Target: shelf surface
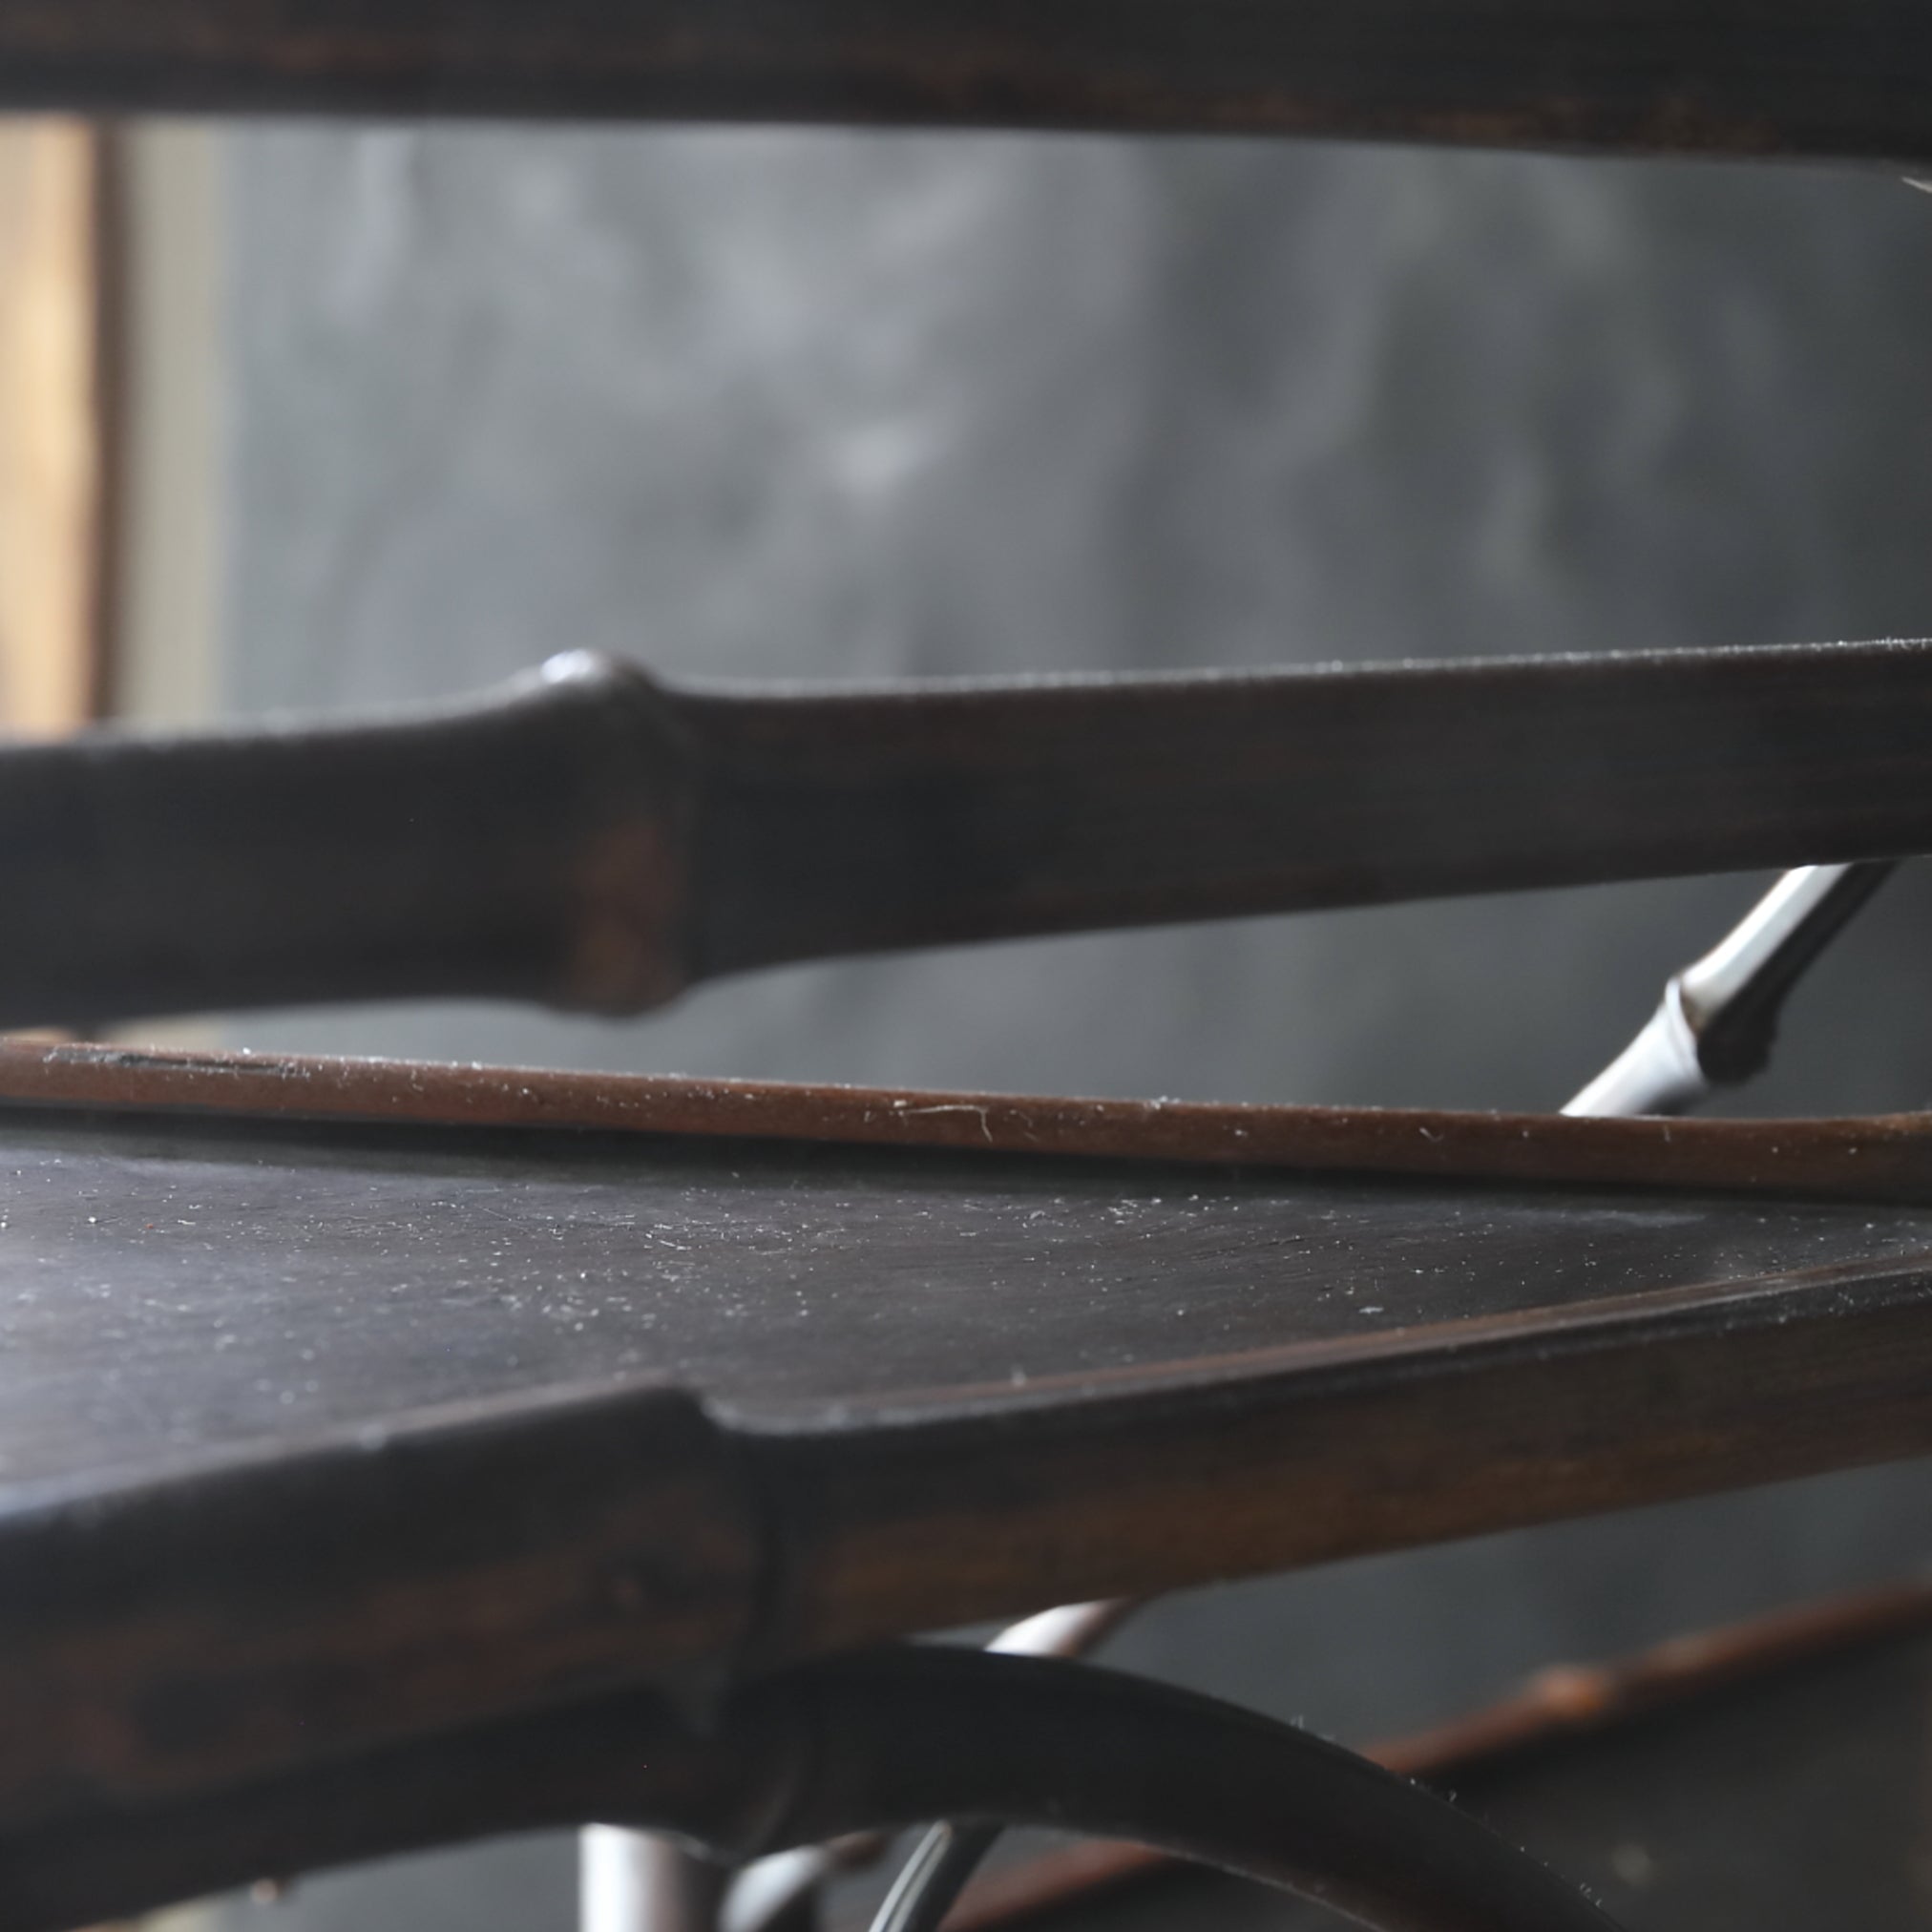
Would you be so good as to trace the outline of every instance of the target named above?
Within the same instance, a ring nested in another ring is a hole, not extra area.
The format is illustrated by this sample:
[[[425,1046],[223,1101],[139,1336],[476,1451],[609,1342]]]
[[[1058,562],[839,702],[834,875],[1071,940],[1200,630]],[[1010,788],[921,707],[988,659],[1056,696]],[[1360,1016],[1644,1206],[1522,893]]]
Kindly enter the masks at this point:
[[[611,1688],[647,1684],[696,1696],[745,1671],[1053,1603],[1138,1593],[1932,1451],[1932,1127],[1921,1118],[1811,1124],[1601,1122],[876,1093],[403,1066],[8,1048],[0,1067],[0,1827],[213,1790]]]
[[[989,1414],[1090,1391],[1147,1391],[1214,1374],[1403,1357],[1513,1321],[1558,1320],[1604,1302],[1788,1291],[1824,1305],[1839,1284],[1932,1282],[1932,1208],[1349,1175],[751,1139],[14,1113],[0,1121],[0,1483],[30,1486],[137,1470],[483,1398],[657,1375],[699,1394],[734,1420],[859,1428],[906,1411]]]

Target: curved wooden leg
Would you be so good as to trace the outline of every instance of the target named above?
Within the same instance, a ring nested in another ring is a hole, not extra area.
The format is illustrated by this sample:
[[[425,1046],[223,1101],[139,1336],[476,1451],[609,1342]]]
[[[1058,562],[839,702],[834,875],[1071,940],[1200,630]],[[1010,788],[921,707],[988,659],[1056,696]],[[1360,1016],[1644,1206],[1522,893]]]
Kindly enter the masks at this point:
[[[1031,1824],[1149,1844],[1292,1891],[1381,1932],[1612,1932],[1612,1921],[1572,1887],[1432,1794],[1295,1729],[1214,1701],[1089,1666],[934,1648],[905,1648],[808,1667],[746,1687],[701,1730],[685,1725],[661,1697],[640,1694],[496,1723],[133,1811],[94,1805],[0,1837],[0,1932],[56,1932],[234,1885],[262,1871],[289,1873],[480,1836],[598,1820],[668,1832],[736,1860],[867,1829],[949,1818]]]

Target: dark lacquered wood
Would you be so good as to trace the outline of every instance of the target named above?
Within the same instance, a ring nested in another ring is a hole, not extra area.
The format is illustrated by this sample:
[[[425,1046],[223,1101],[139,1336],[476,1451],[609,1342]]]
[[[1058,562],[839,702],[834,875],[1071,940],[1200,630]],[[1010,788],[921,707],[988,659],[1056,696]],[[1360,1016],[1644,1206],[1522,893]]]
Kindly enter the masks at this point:
[[[1535,1144],[1536,1127],[1406,1115],[1396,1144],[1453,1148],[1460,1180],[1376,1172],[1362,1117],[1209,1109],[1178,1131],[1319,1153],[1301,1167],[1184,1158],[1166,1115],[1098,1106],[1090,1154],[1063,1102],[1037,1110],[1054,1155],[832,1139],[839,1118],[900,1137],[954,1133],[953,1100],[615,1082],[600,1107],[581,1083],[502,1072],[459,1076],[478,1108],[629,1121],[629,1132],[278,1119],[220,1111],[257,1082],[370,1114],[388,1093],[406,1111],[428,1070],[258,1063],[20,1048],[0,1062],[0,1819],[136,1795],[184,1794],[608,1685],[669,1680],[683,1695],[738,1669],[1059,1601],[1144,1590],[1932,1449],[1932,1208],[1749,1193],[1769,1136],[1804,1144],[1804,1126],[1707,1123],[1690,1186],[1667,1179],[1680,1124],[1546,1123],[1573,1159],[1610,1125],[1619,1160],[1648,1137],[1649,1181],[1617,1187],[1481,1170],[1482,1150]],[[1875,1133],[1912,1193],[1928,1128],[1898,1121]],[[1854,1123],[1822,1135],[1824,1172],[1861,1162]],[[1028,1102],[984,1102],[1001,1134],[1024,1138]],[[1712,1189],[1728,1149],[1741,1191]],[[55,1104],[63,1081],[97,1104]]]
[[[1932,848],[1932,644],[1904,642],[1705,653],[823,692],[671,687],[619,663],[566,658],[494,702],[370,724],[156,741],[101,736],[0,754],[0,889],[10,914],[0,971],[0,1024],[22,1025],[300,1001],[467,994],[621,1013],[646,1008],[703,978],[801,958],[1064,932],[1802,862],[1890,857]]]
[[[264,1866],[284,1873],[472,1836],[598,1818],[675,1833],[734,1861],[941,1816],[981,1816],[1144,1840],[1335,1906],[1367,1932],[1617,1932],[1585,1894],[1416,1783],[1292,1727],[1176,1688],[1065,1662],[936,1646],[897,1646],[743,1686],[694,1724],[654,1697],[613,1697],[307,1768],[237,1792],[0,1832],[0,1929],[37,1932],[133,1916],[160,1903],[233,1888]]]
[[[780,1628],[783,1644],[828,1648],[958,1621],[959,1605],[990,1616],[1053,1600],[1155,1592],[1181,1583],[1353,1555],[1932,1450],[1932,1324],[1917,1280],[1881,1269],[1865,1279],[1801,1278],[1747,1289],[1659,1294],[1413,1333],[1373,1360],[1348,1344],[1178,1366],[1172,1383],[1131,1390],[1048,1386],[1005,1413],[896,1418],[871,1430],[803,1436],[760,1453],[787,1520],[804,1523]]]
[[[404,0],[377,9],[336,0],[10,0],[0,10],[0,85],[9,103],[29,106],[665,116],[1247,131],[1651,152],[1921,158],[1932,153],[1931,52],[1923,13],[1900,0],[1682,0],[1677,6],[1634,8],[1608,0],[1507,0],[1482,8],[1411,0],[1318,0],[1293,7],[1245,0],[1131,0],[1102,9],[1078,0],[923,0],[915,8],[846,0],[806,8],[751,0],[722,10],[686,1],[472,0],[459,9]]]
[[[1932,644],[1892,643],[1139,678],[1098,677],[865,693],[668,694],[698,750],[689,957],[694,976],[825,954],[1811,861],[1900,854],[1931,848]]]
[[[1655,1182],[1644,1190],[1523,1185],[1507,1177],[1401,1181],[1368,1170],[1328,1175],[1177,1160],[1041,1159],[983,1148],[851,1146],[774,1136],[472,1130],[14,1109],[0,1133],[0,1478],[26,1488],[350,1427],[417,1410],[614,1377],[660,1378],[754,1422],[1028,1407],[1041,1390],[1100,1392],[1200,1374],[1245,1373],[1267,1356],[1315,1362],[1387,1350],[1417,1332],[1551,1321],[1669,1292],[1698,1301],[1831,1279],[1858,1285],[1913,1275],[1932,1248],[1932,1206],[1731,1197]],[[1647,1124],[1660,1151],[1681,1126]]]
[[[337,1747],[474,1720],[479,1704],[514,1707],[621,1679],[654,1682],[675,1691],[709,1687],[747,1628],[764,1577],[760,1528],[727,1446],[686,1394],[635,1385],[609,1394],[584,1387],[510,1405],[475,1403],[385,1419],[373,1407],[353,1429],[292,1432],[237,1454],[46,1485],[36,1498],[14,1492],[0,1522],[0,1640],[11,1653],[0,1675],[0,1816],[57,1812],[81,1789],[128,1800],[326,1754]],[[305,1364],[299,1307],[283,1335],[283,1385]],[[95,1374],[128,1400],[146,1399],[104,1357]],[[197,1342],[219,1354],[226,1326]]]

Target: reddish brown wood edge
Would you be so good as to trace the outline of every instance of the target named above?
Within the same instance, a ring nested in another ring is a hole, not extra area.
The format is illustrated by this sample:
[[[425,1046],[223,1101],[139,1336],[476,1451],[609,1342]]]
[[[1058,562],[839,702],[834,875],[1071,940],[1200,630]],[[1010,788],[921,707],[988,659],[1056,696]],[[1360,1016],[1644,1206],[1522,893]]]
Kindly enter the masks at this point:
[[[148,1051],[106,1045],[0,1043],[0,1104],[219,1115],[268,1114],[318,1121],[736,1137],[1507,1182],[1560,1182],[1904,1202],[1932,1201],[1932,1114],[1829,1120],[1616,1120],[1429,1110],[1257,1105],[1158,1100],[1100,1100],[555,1071],[337,1058]]]

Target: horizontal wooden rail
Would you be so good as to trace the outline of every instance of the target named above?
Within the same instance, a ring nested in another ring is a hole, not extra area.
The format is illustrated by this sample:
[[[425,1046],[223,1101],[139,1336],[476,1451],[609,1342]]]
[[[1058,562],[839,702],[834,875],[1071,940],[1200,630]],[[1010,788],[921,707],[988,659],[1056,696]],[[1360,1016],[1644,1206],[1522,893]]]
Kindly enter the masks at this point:
[[[695,0],[6,0],[0,7],[0,99],[12,106],[422,115],[465,114],[1196,130],[1653,153],[1838,158],[1897,162],[1932,156],[1932,18],[1907,0],[1680,0],[1670,6],[1614,0],[1499,0],[1483,6],[1430,0],[742,0],[727,8]]]
[[[0,1025],[20,1026],[316,1001],[475,995],[620,1014],[648,1008],[701,979],[792,960],[1049,934],[1809,862],[1889,858],[1932,850],[1932,643],[1878,643],[1159,677],[906,683],[860,689],[677,685],[623,663],[573,654],[484,702],[350,724],[143,739],[106,734],[0,754],[0,896],[10,918],[0,963]]]
[[[19,1041],[0,1044],[0,1106],[428,1127],[786,1141],[791,1144],[1090,1159],[1494,1183],[1571,1184],[1910,1204],[1932,1204],[1932,1113],[1815,1119],[1617,1119],[1410,1108],[1309,1106],[1126,1099],[1087,1099],[963,1090],[902,1089],[202,1050],[189,1052]]]

